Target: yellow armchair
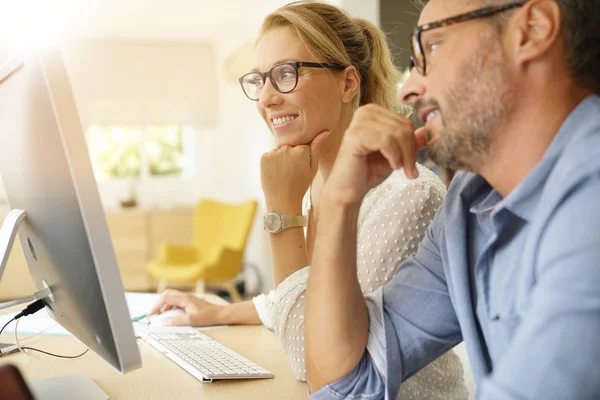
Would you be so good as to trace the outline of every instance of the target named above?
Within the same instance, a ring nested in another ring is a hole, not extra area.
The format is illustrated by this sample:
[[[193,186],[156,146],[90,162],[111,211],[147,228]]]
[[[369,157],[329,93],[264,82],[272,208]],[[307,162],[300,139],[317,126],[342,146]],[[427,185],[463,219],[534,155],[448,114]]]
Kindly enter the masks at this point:
[[[242,269],[244,252],[256,212],[257,202],[251,201],[238,205],[227,204],[209,200],[203,200],[197,206],[194,213],[193,230],[193,244],[188,246],[166,243],[161,246],[158,259],[151,261],[148,266],[149,273],[159,281],[158,291],[163,292],[170,282],[195,282],[197,292],[203,292],[206,286],[223,288],[229,292],[233,301],[239,301],[240,297],[232,282]]]
[[[161,246],[159,254],[159,260],[167,261],[172,264],[179,265],[187,265],[196,263],[199,261],[198,256],[198,250],[194,247],[175,244],[166,243]]]

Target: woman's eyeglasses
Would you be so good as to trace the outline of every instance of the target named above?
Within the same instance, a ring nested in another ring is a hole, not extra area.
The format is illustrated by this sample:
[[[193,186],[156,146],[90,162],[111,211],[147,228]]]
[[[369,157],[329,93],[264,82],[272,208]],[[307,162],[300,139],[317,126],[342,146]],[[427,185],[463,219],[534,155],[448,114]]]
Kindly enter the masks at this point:
[[[267,76],[270,80],[272,85],[277,92],[285,94],[291,92],[297,87],[298,81],[298,70],[303,67],[342,70],[347,66],[336,64],[308,62],[284,62],[276,65],[268,71],[263,73],[257,72],[251,72],[246,74],[239,78],[239,82],[246,96],[253,101],[258,101],[266,82]]]

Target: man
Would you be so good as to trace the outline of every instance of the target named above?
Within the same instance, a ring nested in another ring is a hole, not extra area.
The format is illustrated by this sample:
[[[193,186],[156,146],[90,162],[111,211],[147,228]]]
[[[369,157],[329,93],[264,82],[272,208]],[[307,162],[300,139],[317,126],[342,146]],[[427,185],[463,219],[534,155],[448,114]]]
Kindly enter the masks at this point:
[[[600,86],[600,0],[531,0],[514,4],[503,0],[431,0],[425,5],[412,41],[414,69],[400,96],[405,103],[413,106],[425,126],[414,133],[411,122],[371,104],[359,110],[349,128],[317,209],[318,227],[309,279],[305,320],[307,372],[310,390],[315,399],[359,398],[363,399],[395,398],[401,382],[464,339],[478,386],[478,399],[598,399],[600,395],[600,210],[596,205],[600,195],[600,99],[596,94]],[[415,151],[427,144],[435,161],[441,166],[469,171],[458,174],[415,256],[401,264],[393,281],[365,302],[356,279],[356,231],[359,206],[365,194],[400,166],[414,178]]]

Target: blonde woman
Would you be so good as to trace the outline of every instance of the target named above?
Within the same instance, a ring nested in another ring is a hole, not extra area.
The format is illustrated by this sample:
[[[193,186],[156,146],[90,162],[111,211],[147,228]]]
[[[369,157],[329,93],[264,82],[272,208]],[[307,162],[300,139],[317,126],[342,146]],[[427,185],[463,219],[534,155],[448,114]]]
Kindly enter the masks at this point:
[[[313,204],[318,203],[321,190],[331,170],[344,134],[358,106],[374,103],[392,109],[397,109],[396,90],[400,77],[392,62],[383,32],[367,21],[350,17],[336,7],[316,2],[295,2],[287,5],[267,16],[263,23],[256,49],[256,68],[239,79],[243,90],[250,100],[256,101],[257,109],[274,136],[277,148],[261,158],[261,181],[269,214],[264,227],[270,231],[276,290],[248,301],[224,306],[210,304],[189,294],[173,291],[165,292],[152,312],[157,314],[166,304],[184,309],[185,314],[172,320],[173,325],[263,324],[279,336],[298,379],[306,380],[303,315],[312,244],[316,228]],[[420,165],[417,171],[406,171],[411,176],[420,175],[417,180],[409,180],[403,171],[395,173],[368,195],[361,206],[358,233],[358,277],[365,296],[383,285],[391,278],[399,262],[414,253],[445,194],[445,187],[435,174]],[[402,387],[399,399],[465,399],[467,394],[463,381],[462,364],[451,351],[409,379]],[[282,230],[278,220],[296,216],[308,215],[306,232],[302,223]]]

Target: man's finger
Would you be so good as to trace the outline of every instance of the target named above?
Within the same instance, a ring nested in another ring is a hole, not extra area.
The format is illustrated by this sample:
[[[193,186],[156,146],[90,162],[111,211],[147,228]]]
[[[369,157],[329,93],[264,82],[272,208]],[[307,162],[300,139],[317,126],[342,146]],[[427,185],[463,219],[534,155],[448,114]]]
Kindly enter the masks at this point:
[[[374,119],[379,120],[385,119],[383,120],[393,121],[394,124],[401,123],[405,123],[410,121],[410,119],[403,115],[399,113],[390,110],[381,106],[377,106],[375,107],[370,107],[367,115]]]
[[[402,153],[402,166],[404,170],[407,177],[414,179],[418,178],[418,171],[416,166],[416,162],[417,150],[415,142],[416,142],[413,132],[407,133],[398,138],[399,141],[398,146]]]
[[[384,142],[382,143],[380,152],[387,160],[392,168],[396,170],[402,166],[403,161],[403,157],[401,147],[396,141],[394,137],[389,136],[386,138],[384,138]]]
[[[417,150],[420,150],[427,147],[428,143],[427,136],[428,135],[426,130],[425,127],[421,127],[415,131],[415,138],[416,142]]]

